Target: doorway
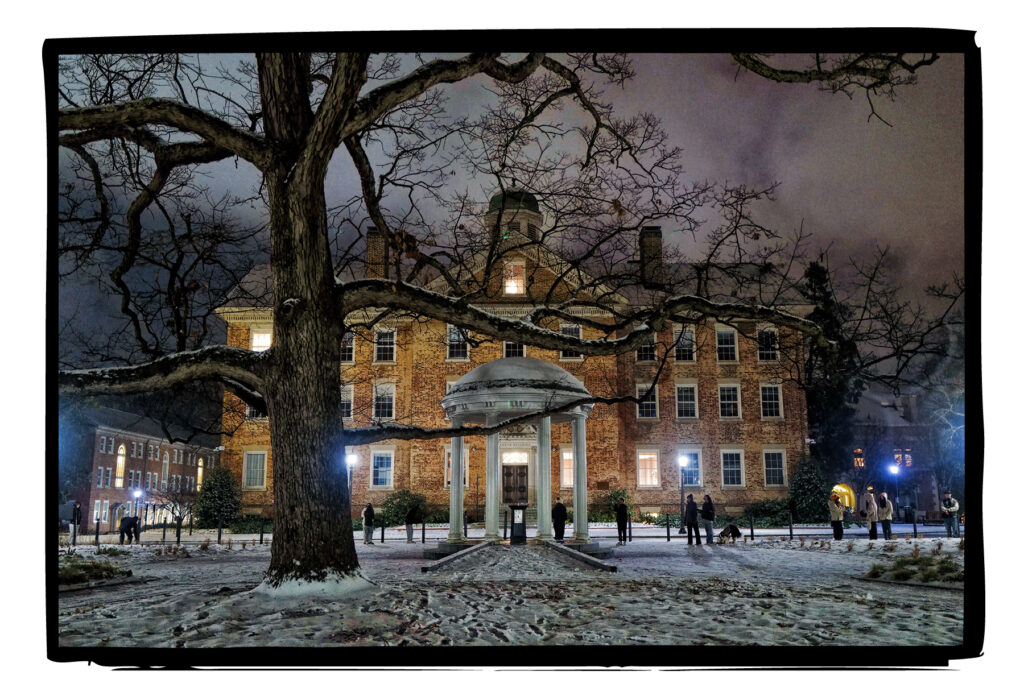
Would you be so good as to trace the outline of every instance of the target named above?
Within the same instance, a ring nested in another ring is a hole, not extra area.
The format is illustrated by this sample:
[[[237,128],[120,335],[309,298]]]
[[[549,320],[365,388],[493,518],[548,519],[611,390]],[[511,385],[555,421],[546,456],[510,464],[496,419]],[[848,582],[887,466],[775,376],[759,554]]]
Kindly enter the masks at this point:
[[[525,450],[506,450],[501,452],[501,465],[502,475],[501,498],[502,504],[529,504],[529,452]]]

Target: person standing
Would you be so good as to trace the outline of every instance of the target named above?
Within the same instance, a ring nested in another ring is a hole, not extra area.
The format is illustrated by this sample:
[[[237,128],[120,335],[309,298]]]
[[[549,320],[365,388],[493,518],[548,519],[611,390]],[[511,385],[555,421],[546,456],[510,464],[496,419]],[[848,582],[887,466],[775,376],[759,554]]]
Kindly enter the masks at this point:
[[[130,518],[131,522],[129,533],[129,545],[131,545],[133,535],[135,543],[141,544],[140,534],[141,536],[141,527],[139,515],[134,515]]]
[[[71,517],[69,525],[70,537],[70,545],[72,546],[76,545],[77,536],[81,523],[82,515],[80,502],[76,502],[72,508]]]
[[[696,535],[696,543],[699,547],[701,544],[700,532],[698,526],[698,510],[692,494],[687,494],[686,501],[684,519],[687,532],[688,545],[693,545],[693,536]]]
[[[701,521],[706,533],[706,543],[709,545],[713,544],[713,523],[715,516],[714,506],[711,497],[705,494],[700,512]],[[699,542],[699,533],[698,540]]]
[[[132,523],[131,518],[127,515],[125,515],[120,518],[118,527],[119,537],[119,545],[124,545],[126,534],[130,545],[131,544],[132,532]]]
[[[365,506],[362,512],[362,518],[364,537],[364,544],[373,545],[372,537],[373,531],[375,512],[372,503],[368,502]]]
[[[556,502],[552,509],[552,519],[556,541],[564,541],[564,535],[565,525],[567,518],[567,511],[566,507],[562,502],[560,497],[556,497]]]
[[[628,512],[628,508],[625,504],[625,499],[620,497],[614,508],[616,515],[616,519],[618,530],[618,541],[617,545],[625,545],[627,536]]]
[[[886,492],[882,492],[879,497],[877,506],[878,508],[878,518],[882,528],[884,540],[890,540],[892,535],[891,528],[891,523],[893,515],[893,504],[888,499]]]
[[[959,519],[958,512],[959,508],[958,501],[952,497],[951,492],[946,491],[940,506],[942,516],[944,520],[948,538],[960,536],[959,529]]]
[[[413,504],[409,509],[406,515],[405,520],[407,536],[407,543],[414,543],[414,526],[421,521],[419,507],[417,504]]]
[[[873,540],[877,539],[878,506],[872,493],[869,491],[864,495],[865,505],[865,518],[869,525],[869,539]]]
[[[841,540],[843,536],[843,515],[838,494],[832,494],[828,500],[828,504],[833,535],[835,540]]]

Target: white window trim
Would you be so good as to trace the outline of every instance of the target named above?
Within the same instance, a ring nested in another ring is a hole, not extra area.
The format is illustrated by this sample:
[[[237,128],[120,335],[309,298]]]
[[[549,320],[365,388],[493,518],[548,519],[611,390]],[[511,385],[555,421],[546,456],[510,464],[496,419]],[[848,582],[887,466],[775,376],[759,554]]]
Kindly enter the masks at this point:
[[[242,456],[241,485],[242,490],[263,491],[267,491],[267,479],[269,455],[267,449],[257,448],[243,449]],[[247,459],[250,454],[263,454],[263,484],[259,486],[247,486],[245,482],[247,470]]]
[[[787,461],[787,454],[785,448],[778,446],[765,446],[762,451],[762,467],[765,484],[765,488],[775,490],[788,488]],[[767,484],[767,468],[766,455],[769,453],[780,453],[782,456],[782,470],[783,484]]]
[[[719,456],[721,475],[721,484],[723,490],[738,490],[746,488],[745,469],[745,452],[743,448],[739,447],[721,447]],[[725,484],[724,479],[724,455],[727,453],[739,453],[740,457],[740,474],[741,484]]]
[[[694,391],[694,416],[678,416],[678,390],[674,395],[674,411],[676,420],[686,422],[692,422],[700,419],[699,399],[699,388],[696,380],[689,381],[687,380],[682,380],[675,383],[676,391],[680,387],[693,387]]]
[[[505,259],[503,266],[503,274],[501,279],[502,285],[502,294],[506,296],[521,297],[526,295],[527,284],[526,263],[525,259]],[[514,265],[522,266],[522,292],[509,292],[507,283],[510,275],[508,270],[510,266],[516,266]]]
[[[394,486],[396,467],[395,447],[372,447],[370,450],[369,463],[369,490],[394,490]],[[374,485],[373,466],[375,454],[389,454],[391,458],[391,470],[390,483],[387,485]]]
[[[397,364],[397,359],[398,344],[397,337],[397,328],[393,327],[375,327],[374,332],[374,339],[372,349],[372,364]],[[382,333],[393,333],[393,339],[392,347],[393,357],[391,360],[378,360],[377,356],[378,340],[378,336]]]
[[[564,357],[564,351],[559,350],[559,362],[581,362],[585,359],[582,354],[575,357]],[[561,334],[563,329],[571,327],[576,327],[579,331],[579,339],[582,340],[582,325],[576,324],[562,323],[559,327],[559,331]]]
[[[459,328],[447,323],[445,326],[445,362],[454,363],[459,363],[470,362],[471,356],[471,347],[468,338],[468,331],[463,330],[463,335],[466,339],[466,357],[462,358],[453,358],[449,357],[449,348],[452,328]]]
[[[559,488],[565,490],[570,490],[574,488],[575,476],[575,465],[573,444],[559,444]],[[573,466],[571,472],[570,481],[567,486],[565,482],[563,472],[565,461],[565,454],[572,456]]]
[[[681,467],[678,466],[678,458],[683,455],[692,457],[696,457],[697,465],[697,475],[698,479],[696,483],[690,484],[684,484],[689,486],[704,487],[704,481],[703,462],[702,449],[699,445],[682,445],[677,448],[676,459],[677,468],[680,469],[680,480],[683,480]]]
[[[397,385],[395,380],[376,380],[372,383],[371,404],[371,420],[375,422],[390,422],[395,420],[397,411]],[[376,417],[376,406],[378,387],[387,387],[388,385],[391,389],[392,403],[392,415],[389,417]]]
[[[512,341],[503,341],[502,350],[502,358],[510,357],[507,355],[508,351],[508,345],[522,345],[522,356],[515,356],[518,357],[527,357],[526,344]]]
[[[354,408],[354,384],[347,384],[341,386],[342,397],[347,392],[350,408],[349,410],[350,414],[348,417],[343,416],[343,422],[348,423],[353,421],[355,409]]]
[[[637,446],[635,458],[636,484],[638,490],[648,490],[661,489],[661,468],[662,462],[660,448],[656,446]],[[655,472],[656,484],[641,484],[639,474],[640,469],[639,464],[639,459],[641,454],[648,454],[652,453],[656,455],[656,463]]]
[[[697,363],[696,327],[692,324],[674,324],[672,335],[673,342],[672,355],[672,359],[682,363]],[[680,333],[688,328],[693,338],[692,353],[693,351],[693,358],[689,360],[680,360],[676,358],[676,349],[678,346],[678,338]],[[717,346],[717,335],[716,337],[716,348]]]
[[[759,398],[759,409],[762,420],[777,421],[784,420],[785,416],[783,393],[782,385],[769,382],[764,382],[759,384],[758,394]],[[761,391],[763,387],[773,387],[778,390],[779,402],[779,416],[764,416],[763,396]]]
[[[442,460],[444,481],[443,490],[450,490],[449,480],[448,463],[452,448],[451,443],[444,445],[443,460]],[[468,483],[469,479],[468,475],[469,463],[469,450],[464,439],[463,446],[463,488],[468,489]],[[392,463],[392,471],[394,467],[394,463]]]
[[[103,500],[102,517],[102,522],[105,523],[109,521],[109,510],[110,504],[109,506],[110,500]]]
[[[660,419],[660,407],[659,400],[658,385],[654,384],[654,396],[655,414],[653,417],[640,415],[640,404],[639,400],[636,405],[636,416],[637,420],[652,421]],[[653,385],[649,384],[641,384],[637,384],[636,391],[636,395],[638,399],[644,393]]]
[[[755,349],[757,362],[762,363],[778,363],[781,358],[780,340],[779,337],[780,336],[778,328],[773,325],[766,324],[757,326],[755,333]],[[770,331],[775,333],[775,349],[776,357],[769,359],[762,359],[760,356],[760,344],[759,339],[761,331]]]
[[[649,340],[638,346],[634,352],[634,362],[645,364],[657,362],[659,359],[657,351],[658,347],[658,336],[654,334],[649,337]],[[649,359],[641,359],[639,355],[641,347],[645,347],[649,344],[653,351],[653,357]]]
[[[739,421],[743,419],[742,392],[740,383],[736,382],[718,382],[718,419],[725,421]],[[737,395],[737,410],[738,414],[735,416],[723,416],[721,406],[722,402],[721,397],[721,387],[735,387]]]
[[[99,499],[94,502],[94,512],[93,519],[89,521],[96,523],[101,520],[102,503]]]
[[[262,350],[267,350],[272,346],[273,337],[272,339],[272,327],[267,325],[250,325],[250,333],[249,348],[251,351],[255,351],[254,344],[254,339],[256,334],[268,334],[270,337],[270,343],[267,348]]]
[[[716,362],[726,364],[735,364],[739,363],[739,346],[738,333],[736,329],[732,327],[723,325],[716,325],[715,330],[715,350]],[[732,360],[723,360],[719,359],[718,342],[718,331],[727,332],[731,332],[733,335],[733,339],[734,349],[736,357]]]
[[[352,360],[341,360],[339,364],[346,365],[355,365],[356,346],[355,345],[356,341],[356,337],[355,332],[344,332],[342,337],[344,340],[344,333],[352,333]]]

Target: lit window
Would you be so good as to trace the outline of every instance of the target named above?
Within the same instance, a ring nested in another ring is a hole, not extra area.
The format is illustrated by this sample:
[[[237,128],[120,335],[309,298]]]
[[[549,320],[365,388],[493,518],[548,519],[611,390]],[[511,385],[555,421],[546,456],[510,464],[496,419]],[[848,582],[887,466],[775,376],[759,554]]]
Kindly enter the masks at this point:
[[[720,418],[736,418],[740,416],[739,386],[727,386],[719,385],[719,391],[720,413]]]
[[[781,387],[777,385],[761,385],[761,414],[762,418],[782,418],[782,413]]]
[[[518,295],[525,294],[525,264],[521,262],[507,262],[504,267],[504,290],[505,294],[513,294]]]
[[[371,487],[388,488],[392,486],[393,464],[393,452],[372,452],[372,474]]]
[[[654,338],[652,337],[644,343],[639,346],[636,351],[636,362],[648,362],[656,360],[657,357],[655,347]]]
[[[676,385],[676,418],[696,418],[697,414],[696,385]]]
[[[245,464],[243,484],[247,488],[265,488],[266,482],[266,452],[247,452],[245,456]]]
[[[349,420],[352,418],[353,406],[353,385],[343,385],[341,388],[341,399],[340,408],[343,420]]]
[[[719,362],[735,362],[737,358],[736,332],[732,329],[719,329],[716,331],[717,341],[717,358]]]
[[[465,333],[459,326],[447,325],[447,360],[468,360],[469,356],[469,345]]]
[[[637,387],[637,395],[639,400],[637,406],[637,418],[658,418],[657,391],[657,386],[639,384]]]
[[[375,384],[373,390],[373,415],[374,419],[385,420],[394,418],[395,384]]]
[[[380,330],[375,333],[375,343],[374,362],[394,362],[395,358],[395,330]]]
[[[561,488],[572,488],[574,484],[573,451],[570,446],[561,450],[561,464],[560,468]]]
[[[196,490],[200,490],[202,484],[204,463],[202,458],[198,459],[197,467],[196,486]]]
[[[445,445],[444,475],[444,489],[449,489],[451,484],[451,454],[452,450],[451,445]],[[463,456],[462,472],[463,474],[463,488],[467,487],[469,479],[468,473],[469,463],[469,449],[464,443],[462,448]]]
[[[271,344],[271,332],[267,331],[253,331],[251,334],[251,350],[257,352],[261,352],[270,348]]]
[[[701,479],[701,464],[700,451],[696,449],[679,450],[679,458],[685,458],[685,466],[679,466],[683,474],[683,481],[686,486],[696,486],[700,485]]]
[[[656,487],[660,486],[659,466],[659,450],[639,450],[637,454],[637,487]]]
[[[785,485],[784,456],[784,452],[780,451],[764,451],[765,480],[766,486],[781,486]]]
[[[340,360],[344,363],[350,363],[354,362],[354,333],[350,331],[345,333],[342,339],[340,350]]]
[[[504,344],[504,358],[525,357],[525,352],[524,345],[520,343],[506,342]]]
[[[721,453],[722,461],[722,467],[723,485],[728,486],[743,486],[743,455],[742,451],[724,451]]]
[[[860,468],[865,466],[865,462],[863,450],[857,447],[854,451],[853,463],[854,467]]]
[[[562,325],[560,328],[560,333],[567,336],[577,339],[581,339],[581,327],[578,325]],[[582,357],[578,351],[572,350],[562,350],[560,354],[560,359],[577,359]]]
[[[162,479],[164,488],[161,490],[166,490],[169,474],[169,456],[165,450],[163,457],[161,477]]]
[[[694,332],[692,327],[683,327],[675,332],[674,338],[675,352],[675,360],[680,361],[695,361],[695,351]]]
[[[778,348],[778,334],[776,330],[772,329],[760,329],[757,334],[758,354],[758,360],[763,361],[775,361],[779,359]]]

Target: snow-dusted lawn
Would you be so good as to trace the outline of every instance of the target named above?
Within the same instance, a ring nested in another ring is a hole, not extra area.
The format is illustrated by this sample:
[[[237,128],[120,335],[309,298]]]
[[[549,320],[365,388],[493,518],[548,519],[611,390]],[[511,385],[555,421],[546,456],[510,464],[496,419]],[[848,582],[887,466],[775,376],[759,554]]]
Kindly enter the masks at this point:
[[[61,646],[195,647],[288,645],[297,646],[484,644],[612,644],[947,645],[960,643],[963,621],[962,592],[857,581],[873,563],[911,553],[915,543],[927,554],[939,544],[961,562],[964,553],[946,539],[898,540],[894,551],[885,551],[886,541],[844,540],[824,549],[813,541],[757,539],[753,542],[699,547],[650,539],[617,548],[611,559],[620,572],[611,574],[583,566],[552,550],[536,546],[488,548],[432,573],[422,574],[422,545],[393,541],[372,546],[357,545],[364,574],[378,586],[342,601],[329,598],[272,598],[249,591],[258,585],[269,558],[269,546],[189,548],[190,556],[157,554],[154,547],[132,548],[129,556],[110,558],[153,582],[61,594],[59,601],[59,638]],[[79,554],[92,556],[92,547],[79,547]]]

